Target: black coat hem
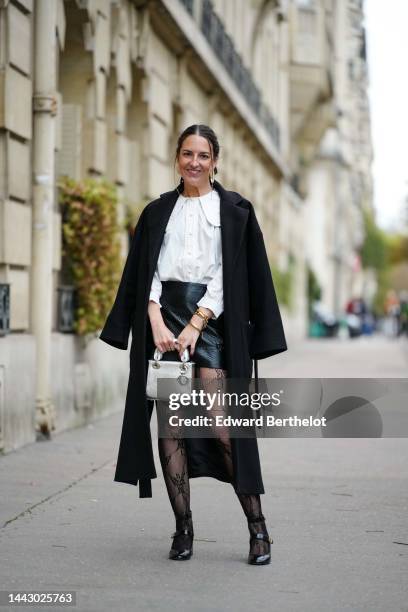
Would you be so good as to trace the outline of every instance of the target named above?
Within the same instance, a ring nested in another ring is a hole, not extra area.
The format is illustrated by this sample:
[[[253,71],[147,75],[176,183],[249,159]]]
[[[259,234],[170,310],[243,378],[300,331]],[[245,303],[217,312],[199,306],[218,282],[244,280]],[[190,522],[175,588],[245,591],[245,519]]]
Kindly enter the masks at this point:
[[[214,478],[219,481],[233,485],[230,479],[225,478],[220,475],[215,475],[217,474],[204,471],[189,473],[189,478],[193,478],[206,477]],[[264,487],[258,487],[257,489],[247,490],[244,491],[240,489],[238,490],[235,485],[234,487],[239,493],[252,494],[256,495],[257,494],[264,494],[265,492]]]
[[[255,360],[261,360],[279,354],[288,350],[286,346],[284,347],[278,346],[280,347],[272,348],[265,348],[264,350],[260,349],[254,352],[251,352],[250,357]]]
[[[114,476],[114,482],[117,482],[131,485],[136,486],[139,484],[139,498],[151,498],[152,496],[151,478],[135,479],[131,479],[126,477]]]
[[[235,490],[237,493],[254,495],[259,494],[265,494],[264,486],[259,487],[255,490],[253,489],[249,490],[247,489],[243,490],[232,483],[230,479],[227,479],[221,475],[204,471],[197,471],[188,473],[189,479],[204,477],[214,478],[219,481],[233,485]],[[139,498],[152,498],[152,492],[151,479],[146,478],[138,480],[138,479],[133,480],[127,478],[115,477],[113,481],[136,486],[139,484]]]

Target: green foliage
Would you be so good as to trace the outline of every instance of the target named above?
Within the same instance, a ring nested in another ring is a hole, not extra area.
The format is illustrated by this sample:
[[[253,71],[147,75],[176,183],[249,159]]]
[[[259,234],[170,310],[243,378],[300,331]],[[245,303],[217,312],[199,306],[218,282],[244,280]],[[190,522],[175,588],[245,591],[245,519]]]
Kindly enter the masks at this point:
[[[374,298],[373,309],[376,314],[380,316],[385,314],[385,304],[388,291],[392,288],[391,281],[391,274],[393,267],[401,263],[408,262],[408,236],[403,234],[386,235],[387,260],[387,264],[384,268],[377,270],[377,279],[378,287],[377,292]]]
[[[381,316],[385,314],[385,305],[387,293],[391,287],[390,276],[390,270],[388,267],[377,271],[377,290],[373,302],[372,307],[373,311],[376,316]]]
[[[397,251],[398,239],[389,235],[378,227],[372,214],[368,211],[364,211],[364,219],[365,239],[360,251],[361,260],[364,268],[371,268],[376,271],[377,283],[377,291],[372,305],[374,313],[379,316],[384,315],[384,305],[387,292],[390,288],[390,267]]]
[[[320,285],[314,272],[311,267],[307,266],[307,277],[308,299],[308,306],[309,318],[311,318],[312,312],[312,307],[314,302],[321,299],[322,290]]]
[[[120,254],[120,228],[117,222],[117,196],[115,186],[105,181],[86,179],[79,182],[68,178],[64,178],[58,183],[62,216],[62,239],[63,269],[68,281],[74,285],[76,292],[75,330],[80,336],[97,331],[102,327],[115,296],[122,266]]]
[[[397,235],[392,235],[387,238],[388,247],[389,255],[389,259],[391,264],[397,264],[402,263],[408,261],[408,235],[395,234]]]
[[[372,214],[368,211],[364,211],[363,214],[365,237],[363,244],[360,251],[361,261],[364,268],[375,268],[377,271],[385,269],[388,264],[388,243],[386,233],[378,227]]]
[[[277,297],[279,303],[282,304],[291,310],[293,306],[293,295],[294,277],[296,262],[295,257],[290,254],[289,257],[288,270],[282,271],[272,264],[270,264],[275,289]]]

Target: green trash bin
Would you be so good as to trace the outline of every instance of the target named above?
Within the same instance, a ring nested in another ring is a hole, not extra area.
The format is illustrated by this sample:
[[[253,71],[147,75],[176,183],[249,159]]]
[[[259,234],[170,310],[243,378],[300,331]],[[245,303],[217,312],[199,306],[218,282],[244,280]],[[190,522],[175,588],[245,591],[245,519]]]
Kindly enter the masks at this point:
[[[323,326],[320,322],[316,321],[312,321],[310,324],[309,329],[309,337],[313,337],[317,338],[326,336],[325,335],[325,331]]]

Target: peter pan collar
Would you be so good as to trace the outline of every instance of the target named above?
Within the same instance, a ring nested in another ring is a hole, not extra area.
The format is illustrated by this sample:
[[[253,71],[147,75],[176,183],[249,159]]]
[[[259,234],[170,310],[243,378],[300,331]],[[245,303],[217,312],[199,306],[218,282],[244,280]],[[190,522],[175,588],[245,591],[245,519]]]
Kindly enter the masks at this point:
[[[195,203],[198,201],[205,216],[207,220],[211,225],[219,227],[221,225],[220,218],[220,197],[217,190],[213,189],[213,190],[201,196],[189,197],[184,196],[180,194],[179,198],[180,197],[183,203],[189,202]]]

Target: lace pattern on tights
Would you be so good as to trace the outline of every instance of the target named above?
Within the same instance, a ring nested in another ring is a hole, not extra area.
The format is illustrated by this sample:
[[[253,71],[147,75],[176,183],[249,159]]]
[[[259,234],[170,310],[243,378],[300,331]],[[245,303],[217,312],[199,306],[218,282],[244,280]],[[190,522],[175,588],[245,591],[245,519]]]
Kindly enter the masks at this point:
[[[184,439],[178,434],[177,429],[173,427],[170,438],[159,438],[158,443],[160,461],[169,498],[176,520],[176,530],[188,528],[193,531],[192,516],[190,505],[190,486],[188,474],[186,445]],[[234,489],[248,522],[248,527],[251,535],[262,532],[267,534],[265,519],[262,513],[260,494],[247,494],[239,493]],[[231,443],[228,432],[228,428],[216,427],[216,441],[232,483],[234,480],[234,476]],[[200,375],[205,391],[214,392],[221,387],[226,375],[225,370],[217,369],[205,369],[205,376],[200,368]],[[262,540],[251,539],[250,552],[257,555],[263,555],[269,552],[269,543]],[[177,548],[182,548],[184,544],[187,545],[188,536],[181,534],[175,538],[173,545]],[[222,411],[222,406],[214,406],[215,411]]]

